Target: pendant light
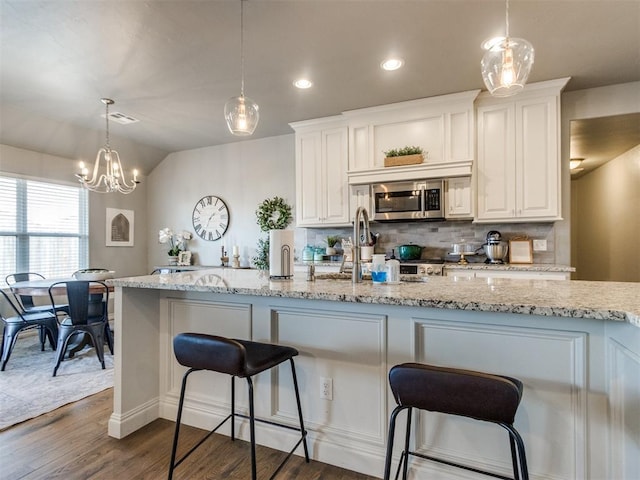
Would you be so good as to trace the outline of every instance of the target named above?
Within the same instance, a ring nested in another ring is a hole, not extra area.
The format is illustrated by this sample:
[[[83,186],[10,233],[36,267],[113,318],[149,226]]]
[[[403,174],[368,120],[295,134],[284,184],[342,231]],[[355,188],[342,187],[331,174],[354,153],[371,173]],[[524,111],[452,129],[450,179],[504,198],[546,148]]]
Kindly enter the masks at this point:
[[[513,95],[519,92],[523,89],[531,70],[534,60],[534,49],[530,42],[521,38],[513,38],[509,36],[509,0],[506,0],[506,36],[493,39],[483,44],[486,51],[481,62],[481,69],[483,80],[491,95],[499,97],[505,97]]]
[[[110,147],[109,128],[109,106],[115,103],[114,100],[107,98],[102,98],[101,102],[105,104],[106,112],[105,116],[106,120],[106,141],[105,146],[98,151],[94,165],[91,178],[88,178],[88,171],[83,162],[80,162],[80,172],[75,175],[85,189],[99,193],[107,193],[116,192],[128,194],[134,191],[138,183],[140,183],[137,179],[138,171],[134,169],[132,177],[128,183],[122,166],[118,152]],[[101,165],[104,159],[104,169],[101,170]]]
[[[244,4],[245,0],[241,0],[241,89],[240,96],[231,98],[226,102],[224,110],[225,120],[230,131],[233,135],[242,136],[247,136],[252,135],[259,121],[259,108],[257,104],[249,98],[244,96]]]

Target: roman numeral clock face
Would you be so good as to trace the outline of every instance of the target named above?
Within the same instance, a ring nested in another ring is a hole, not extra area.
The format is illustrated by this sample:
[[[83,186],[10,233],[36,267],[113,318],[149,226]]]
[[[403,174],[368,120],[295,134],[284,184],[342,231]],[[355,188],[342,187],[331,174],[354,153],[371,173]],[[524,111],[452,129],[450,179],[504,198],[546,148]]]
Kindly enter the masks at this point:
[[[197,202],[194,208],[192,216],[192,221],[195,232],[203,239],[209,241],[214,241],[219,239],[223,236],[227,229],[229,224],[229,214],[227,206],[223,200],[215,196],[210,195],[204,197]]]

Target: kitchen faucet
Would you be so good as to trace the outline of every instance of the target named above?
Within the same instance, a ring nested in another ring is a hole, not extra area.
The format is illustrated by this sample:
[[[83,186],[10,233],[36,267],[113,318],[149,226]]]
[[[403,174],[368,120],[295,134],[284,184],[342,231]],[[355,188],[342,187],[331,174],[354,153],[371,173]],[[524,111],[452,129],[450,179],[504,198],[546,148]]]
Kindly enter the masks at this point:
[[[360,230],[360,223],[362,219],[364,227],[364,239],[367,245],[371,245],[373,242],[370,234],[369,223],[369,216],[367,210],[363,207],[358,207],[355,214],[353,235],[354,239],[352,250],[352,260],[353,264],[352,273],[352,283],[358,283],[362,282],[362,276],[360,252],[361,235]]]

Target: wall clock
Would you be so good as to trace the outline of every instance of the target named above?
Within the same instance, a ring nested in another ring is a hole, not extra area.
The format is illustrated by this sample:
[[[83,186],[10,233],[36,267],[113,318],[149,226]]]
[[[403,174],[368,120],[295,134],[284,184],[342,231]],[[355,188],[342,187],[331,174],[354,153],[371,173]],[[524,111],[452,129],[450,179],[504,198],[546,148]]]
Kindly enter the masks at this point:
[[[206,241],[214,241],[220,239],[224,234],[228,227],[230,218],[228,208],[225,202],[217,196],[209,195],[200,199],[195,205],[192,216],[192,223],[196,234]]]

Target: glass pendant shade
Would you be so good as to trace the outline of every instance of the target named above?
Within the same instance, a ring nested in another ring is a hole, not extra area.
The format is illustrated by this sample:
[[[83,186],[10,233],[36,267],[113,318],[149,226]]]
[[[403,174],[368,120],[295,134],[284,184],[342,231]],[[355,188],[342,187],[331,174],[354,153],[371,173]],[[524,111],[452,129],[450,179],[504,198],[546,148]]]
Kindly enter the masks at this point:
[[[534,62],[534,49],[530,42],[524,39],[507,37],[499,40],[489,46],[481,62],[481,72],[486,87],[493,96],[504,97],[513,95],[521,91],[526,83]]]
[[[252,135],[256,128],[259,120],[259,107],[254,101],[243,95],[231,98],[225,103],[224,113],[227,125],[231,133],[238,136],[247,136]]]

